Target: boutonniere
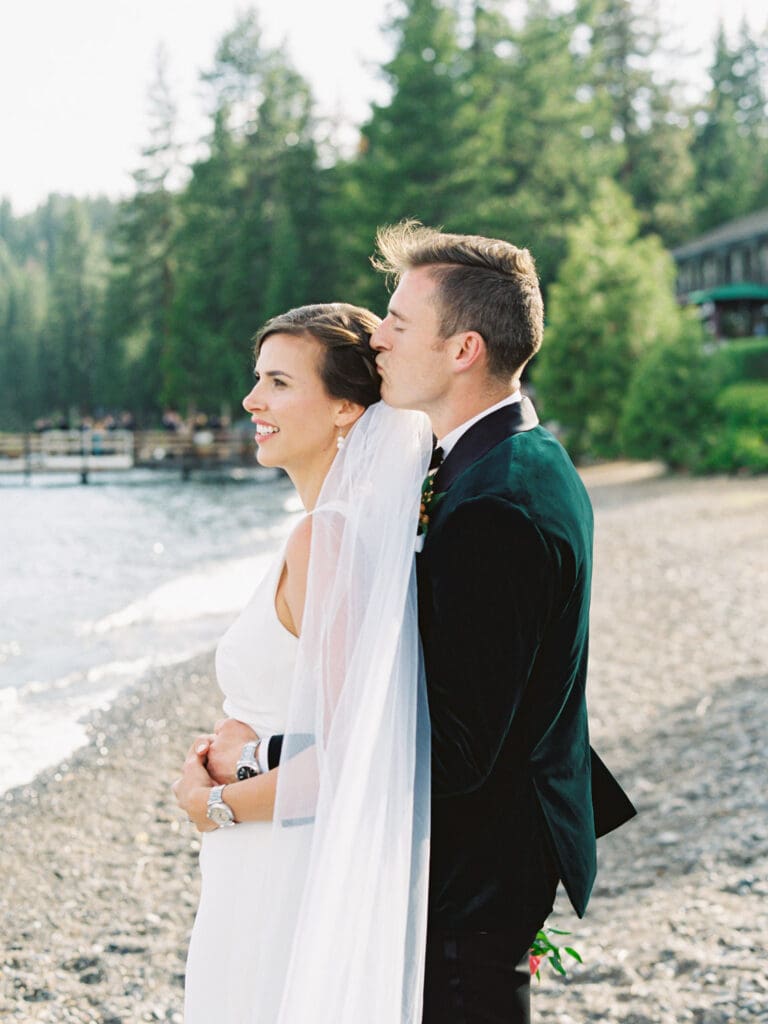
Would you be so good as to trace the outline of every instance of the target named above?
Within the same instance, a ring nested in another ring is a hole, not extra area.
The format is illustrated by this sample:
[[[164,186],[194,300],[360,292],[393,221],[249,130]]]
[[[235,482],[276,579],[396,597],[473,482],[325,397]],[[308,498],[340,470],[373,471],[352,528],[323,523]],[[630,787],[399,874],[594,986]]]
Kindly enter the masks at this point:
[[[438,468],[429,471],[423,482],[422,487],[417,536],[425,536],[428,530],[431,512],[443,496],[444,491],[435,493],[434,488],[434,478]]]

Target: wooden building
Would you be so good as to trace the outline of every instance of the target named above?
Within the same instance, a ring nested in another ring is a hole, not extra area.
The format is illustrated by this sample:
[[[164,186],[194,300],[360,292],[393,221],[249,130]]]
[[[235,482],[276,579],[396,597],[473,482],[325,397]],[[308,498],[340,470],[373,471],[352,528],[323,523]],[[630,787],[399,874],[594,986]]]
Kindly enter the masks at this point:
[[[677,294],[681,303],[699,305],[703,317],[717,337],[745,337],[768,334],[768,210],[763,210],[729,222],[672,251],[677,267]]]

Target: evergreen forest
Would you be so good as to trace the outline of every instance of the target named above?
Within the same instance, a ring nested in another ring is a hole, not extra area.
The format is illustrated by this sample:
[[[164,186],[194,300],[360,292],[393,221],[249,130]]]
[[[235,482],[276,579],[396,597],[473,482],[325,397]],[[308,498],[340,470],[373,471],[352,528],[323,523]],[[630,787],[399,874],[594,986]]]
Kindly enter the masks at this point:
[[[674,272],[667,250],[725,221],[768,206],[768,36],[757,37],[745,24],[737,36],[717,35],[708,89],[692,101],[690,84],[678,79],[679,55],[667,50],[665,26],[642,0],[578,0],[569,11],[531,0],[522,22],[511,23],[500,0],[405,0],[387,27],[393,57],[379,70],[388,85],[388,100],[372,106],[353,147],[339,145],[337,126],[319,116],[307,81],[280,50],[265,45],[256,12],[247,10],[218,42],[203,80],[209,121],[195,160],[185,164],[178,141],[175,105],[162,59],[149,89],[147,140],[133,170],[135,191],[122,201],[52,195],[32,213],[16,217],[9,201],[0,202],[0,430],[27,430],[40,418],[69,420],[129,410],[139,425],[157,424],[164,409],[236,415],[252,371],[251,336],[268,317],[293,305],[342,299],[384,311],[387,288],[369,265],[376,226],[410,217],[447,230],[499,236],[531,249],[536,258],[554,334],[561,344],[607,345],[600,333],[568,342],[569,321],[579,309],[583,322],[622,323],[621,358],[635,358],[679,317],[672,296]],[[576,438],[582,451],[609,449],[621,414],[618,401]],[[625,313],[592,303],[590,248],[618,252],[592,287],[614,292]],[[541,364],[541,397],[570,387],[544,359]],[[626,380],[603,364],[602,394],[626,390]],[[585,385],[571,395],[577,409],[590,399]],[[594,379],[588,351],[575,362]]]

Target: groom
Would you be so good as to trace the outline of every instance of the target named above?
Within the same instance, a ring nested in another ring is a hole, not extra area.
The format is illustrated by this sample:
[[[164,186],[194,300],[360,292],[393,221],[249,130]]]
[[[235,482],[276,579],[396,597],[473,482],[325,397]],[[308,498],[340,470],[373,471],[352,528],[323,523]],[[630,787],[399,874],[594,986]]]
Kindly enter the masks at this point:
[[[432,732],[432,816],[429,917],[423,1024],[529,1021],[528,948],[553,906],[557,881],[561,880],[578,915],[583,916],[596,874],[595,838],[634,814],[627,798],[589,747],[585,692],[592,551],[592,510],[585,489],[562,447],[539,423],[532,404],[520,394],[521,372],[543,342],[543,303],[530,253],[500,240],[444,234],[412,223],[381,230],[375,266],[397,281],[387,315],[373,336],[384,400],[392,405],[428,413],[437,439],[435,474],[425,489],[423,550],[418,557],[419,607]]]
[[[531,254],[500,240],[446,234],[412,223],[381,230],[375,266],[397,280],[387,315],[372,339],[382,380],[382,397],[392,406],[422,410],[430,416],[437,441],[433,474],[426,484],[418,567],[420,630],[423,643],[432,732],[432,810],[429,917],[423,1024],[526,1024],[530,1018],[527,950],[551,909],[560,879],[578,915],[583,916],[596,873],[595,839],[635,814],[625,795],[589,747],[585,693],[592,552],[592,512],[586,491],[561,445],[539,425],[533,406],[520,392],[521,371],[542,344],[543,305]],[[279,737],[269,742],[269,767],[275,767]]]

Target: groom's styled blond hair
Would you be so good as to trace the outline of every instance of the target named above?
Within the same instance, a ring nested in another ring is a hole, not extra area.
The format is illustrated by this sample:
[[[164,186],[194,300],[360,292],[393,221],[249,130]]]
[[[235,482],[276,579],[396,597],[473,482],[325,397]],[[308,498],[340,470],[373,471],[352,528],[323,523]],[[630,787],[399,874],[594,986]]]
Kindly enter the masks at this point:
[[[371,259],[374,268],[390,276],[396,284],[406,271],[426,266],[437,283],[441,335],[446,338],[461,331],[475,331],[483,337],[488,351],[488,371],[494,377],[508,379],[517,373],[540,348],[543,334],[543,303],[534,261],[529,251],[502,240],[470,235],[450,234],[424,226],[417,221],[409,220],[399,224],[380,228],[376,240],[377,253]]]

